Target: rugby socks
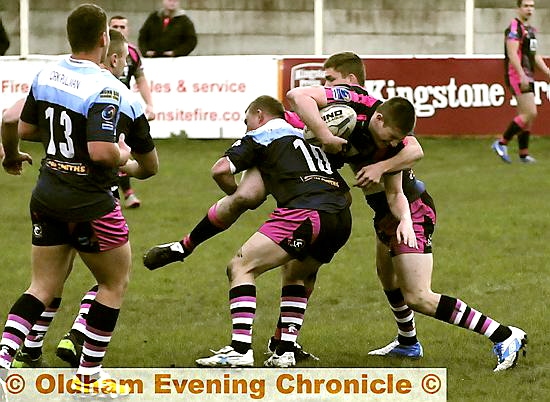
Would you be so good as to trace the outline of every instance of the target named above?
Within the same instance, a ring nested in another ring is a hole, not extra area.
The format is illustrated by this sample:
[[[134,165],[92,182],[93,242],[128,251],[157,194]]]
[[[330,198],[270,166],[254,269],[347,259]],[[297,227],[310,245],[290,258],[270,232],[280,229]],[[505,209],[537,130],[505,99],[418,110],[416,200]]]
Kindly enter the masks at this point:
[[[244,355],[251,348],[252,342],[252,328],[256,310],[256,287],[252,284],[244,284],[236,286],[229,290],[229,298],[230,310],[232,321],[232,338],[231,345],[235,351]]]
[[[511,335],[511,330],[490,318],[475,310],[459,299],[451,297],[442,294],[435,314],[435,318],[473,331],[488,337],[492,342],[502,342]]]
[[[523,158],[530,154],[529,153],[528,149],[529,143],[530,131],[525,131],[525,130],[518,134],[518,140],[519,156]]]
[[[400,344],[408,346],[416,344],[418,341],[416,334],[416,330],[413,310],[406,304],[400,288],[390,290],[384,290],[394,316],[398,329],[398,334],[397,339]]]
[[[25,339],[22,351],[28,354],[32,359],[36,359],[40,357],[42,353],[43,342],[50,325],[61,304],[61,298],[55,298],[52,302],[42,313]]]
[[[100,373],[102,362],[116,325],[120,310],[103,305],[96,300],[92,300],[86,320],[86,329],[85,338],[80,361],[80,365],[77,371],[77,374],[82,382],[89,383],[94,381],[96,376]]]
[[[287,285],[282,287],[280,309],[281,335],[281,340],[276,349],[276,354],[280,356],[284,353],[295,350],[295,344],[301,328],[303,324],[304,317],[308,301],[305,285]]]
[[[281,317],[282,311],[281,312],[278,319],[278,320],[274,335],[271,338],[270,346],[272,347],[271,351],[273,352],[278,344],[281,340],[281,337],[283,325]],[[307,302],[309,299],[310,298],[314,288],[305,288]]]
[[[83,337],[86,332],[86,321],[92,302],[94,301],[98,291],[98,285],[95,285],[85,294],[81,300],[80,305],[79,312],[75,319],[72,327],[71,332],[76,332]]]
[[[185,236],[181,242],[182,246],[190,253],[200,244],[229,228],[232,224],[226,225],[218,219],[216,210],[217,208],[217,202],[211,206],[207,214],[195,227],[189,234]]]
[[[0,342],[0,368],[9,369],[16,353],[26,337],[30,332],[33,325],[44,311],[46,307],[41,301],[32,295],[25,293],[19,297],[19,298],[12,307],[9,313]]]
[[[519,119],[516,117],[510,124],[506,130],[503,134],[501,139],[500,139],[499,143],[503,145],[507,145],[508,143],[514,136],[522,131],[523,122]]]

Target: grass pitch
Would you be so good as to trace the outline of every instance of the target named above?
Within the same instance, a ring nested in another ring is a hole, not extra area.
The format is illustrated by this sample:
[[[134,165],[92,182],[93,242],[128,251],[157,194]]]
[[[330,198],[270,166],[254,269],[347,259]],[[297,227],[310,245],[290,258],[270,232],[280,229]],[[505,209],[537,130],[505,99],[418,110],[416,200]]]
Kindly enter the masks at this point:
[[[548,267],[550,221],[549,204],[550,138],[532,138],[531,150],[539,161],[536,165],[503,164],[490,149],[491,139],[420,138],[426,154],[415,170],[435,200],[438,216],[434,244],[433,291],[457,297],[500,322],[521,327],[529,333],[528,357],[521,357],[517,369],[497,374],[492,372],[495,362],[490,342],[481,336],[418,314],[416,318],[419,337],[424,347],[425,358],[418,361],[386,359],[366,355],[370,349],[384,345],[395,337],[395,324],[377,280],[374,267],[374,242],[371,211],[365,203],[359,190],[353,189],[354,228],[350,241],[331,263],[322,268],[299,340],[306,349],[321,357],[319,367],[447,367],[448,399],[452,401],[492,401],[545,400],[550,391],[547,371],[550,367],[545,357],[550,350],[547,300],[550,295]],[[133,184],[143,203],[141,209],[124,211],[130,226],[134,261],[132,278],[116,331],[105,361],[106,367],[193,367],[195,358],[208,355],[208,349],[227,345],[230,338],[230,320],[227,303],[226,264],[237,249],[259,226],[274,206],[272,199],[257,210],[246,213],[231,229],[202,245],[185,261],[151,272],[142,267],[141,256],[146,249],[154,244],[181,239],[222,195],[210,177],[210,167],[232,141],[169,139],[156,141],[162,166],[157,176],[143,182],[133,180]],[[39,144],[25,144],[21,147],[33,155],[36,163],[19,178],[0,173],[0,185],[3,189],[2,223],[0,231],[3,246],[1,307],[4,318],[9,307],[26,288],[29,278],[31,225],[28,213],[28,202],[42,154]],[[51,366],[63,366],[55,357],[56,343],[70,327],[81,296],[95,282],[79,260],[66,286],[62,306],[46,339],[44,356]],[[254,343],[257,365],[263,363],[265,346],[277,320],[280,284],[279,271],[273,270],[258,279],[258,308],[254,331]],[[515,141],[509,151],[515,156]],[[345,169],[345,174],[352,184],[351,174]]]

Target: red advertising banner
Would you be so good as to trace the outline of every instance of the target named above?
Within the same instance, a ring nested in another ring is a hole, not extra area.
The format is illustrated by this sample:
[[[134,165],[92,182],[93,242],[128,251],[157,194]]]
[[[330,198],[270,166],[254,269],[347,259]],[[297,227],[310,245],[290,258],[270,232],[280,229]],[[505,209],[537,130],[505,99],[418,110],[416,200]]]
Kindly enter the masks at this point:
[[[502,58],[431,57],[421,58],[389,57],[387,58],[364,58],[367,75],[365,86],[370,94],[381,99],[385,99],[395,96],[403,96],[410,100],[415,106],[418,118],[416,132],[421,135],[494,135],[502,133],[516,113],[514,100],[504,83],[504,67]],[[324,84],[322,65],[324,58],[286,58],[281,61],[282,65],[282,95],[295,86]],[[535,87],[535,101],[538,106],[538,116],[531,132],[537,135],[550,135],[550,84],[540,80],[541,76],[537,76]]]

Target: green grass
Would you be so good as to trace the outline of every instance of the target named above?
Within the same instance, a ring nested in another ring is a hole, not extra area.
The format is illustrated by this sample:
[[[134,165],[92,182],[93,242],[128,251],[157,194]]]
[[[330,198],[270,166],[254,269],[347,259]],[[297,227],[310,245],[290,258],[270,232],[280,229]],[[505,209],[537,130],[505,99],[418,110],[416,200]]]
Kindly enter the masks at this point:
[[[433,291],[461,298],[475,308],[503,323],[523,327],[529,334],[528,354],[516,369],[496,375],[492,372],[495,362],[489,341],[483,337],[417,314],[418,331],[426,356],[420,361],[389,360],[366,356],[370,349],[384,345],[395,336],[395,326],[375,274],[372,214],[355,188],[353,237],[331,264],[322,268],[315,293],[310,303],[300,341],[307,349],[320,356],[322,367],[448,367],[448,399],[452,401],[493,401],[544,400],[550,392],[545,355],[550,349],[547,301],[550,295],[548,264],[550,139],[533,138],[531,148],[540,161],[536,165],[504,164],[490,151],[490,139],[421,138],[426,157],[417,165],[416,174],[426,182],[438,210],[438,222],[434,240]],[[132,181],[143,204],[140,209],[124,211],[130,225],[134,262],[132,279],[105,365],[115,367],[192,367],[196,358],[228,343],[230,331],[225,266],[235,251],[261,224],[274,205],[271,200],[255,211],[248,212],[229,230],[201,246],[184,262],[151,273],[141,265],[141,254],[152,245],[181,238],[203,217],[210,205],[222,195],[210,177],[210,167],[232,141],[170,139],[157,141],[161,165],[158,176],[144,182]],[[28,200],[35,181],[41,152],[37,144],[23,144],[35,157],[35,166],[28,168],[20,178],[0,173],[0,186],[4,189],[0,238],[3,244],[1,305],[4,314],[29,283],[31,221],[28,215]],[[66,286],[63,304],[46,340],[45,353],[51,366],[60,365],[53,354],[58,341],[70,326],[81,296],[95,282],[79,260]],[[261,363],[266,341],[272,333],[278,313],[280,278],[276,269],[258,279],[258,312],[254,330],[257,363]]]

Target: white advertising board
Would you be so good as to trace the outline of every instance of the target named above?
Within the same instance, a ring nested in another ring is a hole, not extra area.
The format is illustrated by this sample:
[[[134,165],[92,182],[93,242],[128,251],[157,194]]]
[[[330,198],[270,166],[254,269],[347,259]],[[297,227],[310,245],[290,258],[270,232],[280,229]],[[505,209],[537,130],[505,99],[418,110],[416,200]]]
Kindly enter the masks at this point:
[[[143,59],[144,69],[152,91],[156,119],[151,122],[151,132],[154,138],[164,138],[184,133],[190,138],[241,138],[244,134],[244,112],[249,103],[260,95],[278,96],[278,60],[273,56],[197,56],[191,57],[152,59]],[[26,96],[35,75],[45,63],[56,59],[57,57],[37,57],[32,59],[22,60],[15,58],[0,58],[0,110],[4,110],[20,98]]]

